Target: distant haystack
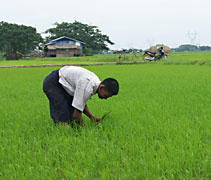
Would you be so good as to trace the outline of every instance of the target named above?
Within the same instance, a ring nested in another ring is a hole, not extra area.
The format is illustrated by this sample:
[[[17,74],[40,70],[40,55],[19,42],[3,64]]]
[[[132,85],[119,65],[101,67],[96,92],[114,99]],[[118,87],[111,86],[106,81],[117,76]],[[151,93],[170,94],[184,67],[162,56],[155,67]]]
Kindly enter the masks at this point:
[[[151,46],[149,50],[152,51],[153,51],[159,54],[158,48],[159,49],[161,47],[163,47],[165,53],[167,54],[171,53],[171,49],[167,46],[163,45],[158,45],[154,46]]]

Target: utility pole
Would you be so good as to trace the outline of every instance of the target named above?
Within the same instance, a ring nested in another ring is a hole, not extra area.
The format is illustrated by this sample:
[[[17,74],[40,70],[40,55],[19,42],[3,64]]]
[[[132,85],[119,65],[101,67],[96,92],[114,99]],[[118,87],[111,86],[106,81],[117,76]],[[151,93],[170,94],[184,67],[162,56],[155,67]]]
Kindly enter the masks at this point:
[[[190,32],[190,30],[187,34],[188,37],[190,41],[190,44],[193,45],[195,44],[195,41],[198,35],[199,34],[195,31],[196,32]]]

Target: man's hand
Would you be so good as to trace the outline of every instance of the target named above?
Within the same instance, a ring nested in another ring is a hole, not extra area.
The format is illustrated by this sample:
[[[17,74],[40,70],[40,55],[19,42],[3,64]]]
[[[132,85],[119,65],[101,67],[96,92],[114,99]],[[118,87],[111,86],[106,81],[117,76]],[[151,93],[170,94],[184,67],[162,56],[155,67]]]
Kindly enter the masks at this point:
[[[99,123],[102,119],[99,117],[94,117],[94,116],[90,119],[94,122],[95,122]]]
[[[76,123],[80,125],[84,125],[84,121],[81,117],[81,119],[77,119],[76,122]]]
[[[84,125],[84,120],[82,118],[82,112],[76,109],[74,109],[73,116],[73,120],[75,120],[77,124],[82,125]]]
[[[83,112],[83,113],[90,118],[92,122],[96,122],[99,123],[102,119],[103,118],[93,116],[93,115],[89,109],[87,105],[86,104]]]
[[[100,117],[96,117],[95,119],[98,124],[102,119]]]

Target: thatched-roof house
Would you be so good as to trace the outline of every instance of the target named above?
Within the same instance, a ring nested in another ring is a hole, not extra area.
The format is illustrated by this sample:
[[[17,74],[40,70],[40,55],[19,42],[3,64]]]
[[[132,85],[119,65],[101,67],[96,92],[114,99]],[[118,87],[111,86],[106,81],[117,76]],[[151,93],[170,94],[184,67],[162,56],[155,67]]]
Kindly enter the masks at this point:
[[[167,54],[171,53],[171,50],[168,46],[164,45],[157,45],[155,46],[151,46],[149,50],[155,52],[159,54],[158,48],[159,49],[161,47],[163,47],[164,52]]]
[[[62,36],[62,37],[52,40],[51,42],[47,44],[47,50],[46,55],[49,57],[64,57],[79,56],[83,55],[83,47],[85,44],[85,43],[66,36]]]

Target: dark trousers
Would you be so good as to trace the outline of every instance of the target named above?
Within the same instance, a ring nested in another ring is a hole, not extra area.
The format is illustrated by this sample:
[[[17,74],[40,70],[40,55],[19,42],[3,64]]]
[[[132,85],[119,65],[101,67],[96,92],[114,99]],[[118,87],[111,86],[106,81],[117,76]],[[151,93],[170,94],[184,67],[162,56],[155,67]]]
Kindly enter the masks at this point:
[[[57,71],[54,71],[45,78],[43,84],[43,90],[47,97],[48,97],[50,108],[50,114],[55,123],[58,122],[65,122],[70,123],[72,120],[74,108],[72,105],[73,97],[69,95],[58,81],[59,81],[59,70],[55,70]]]

